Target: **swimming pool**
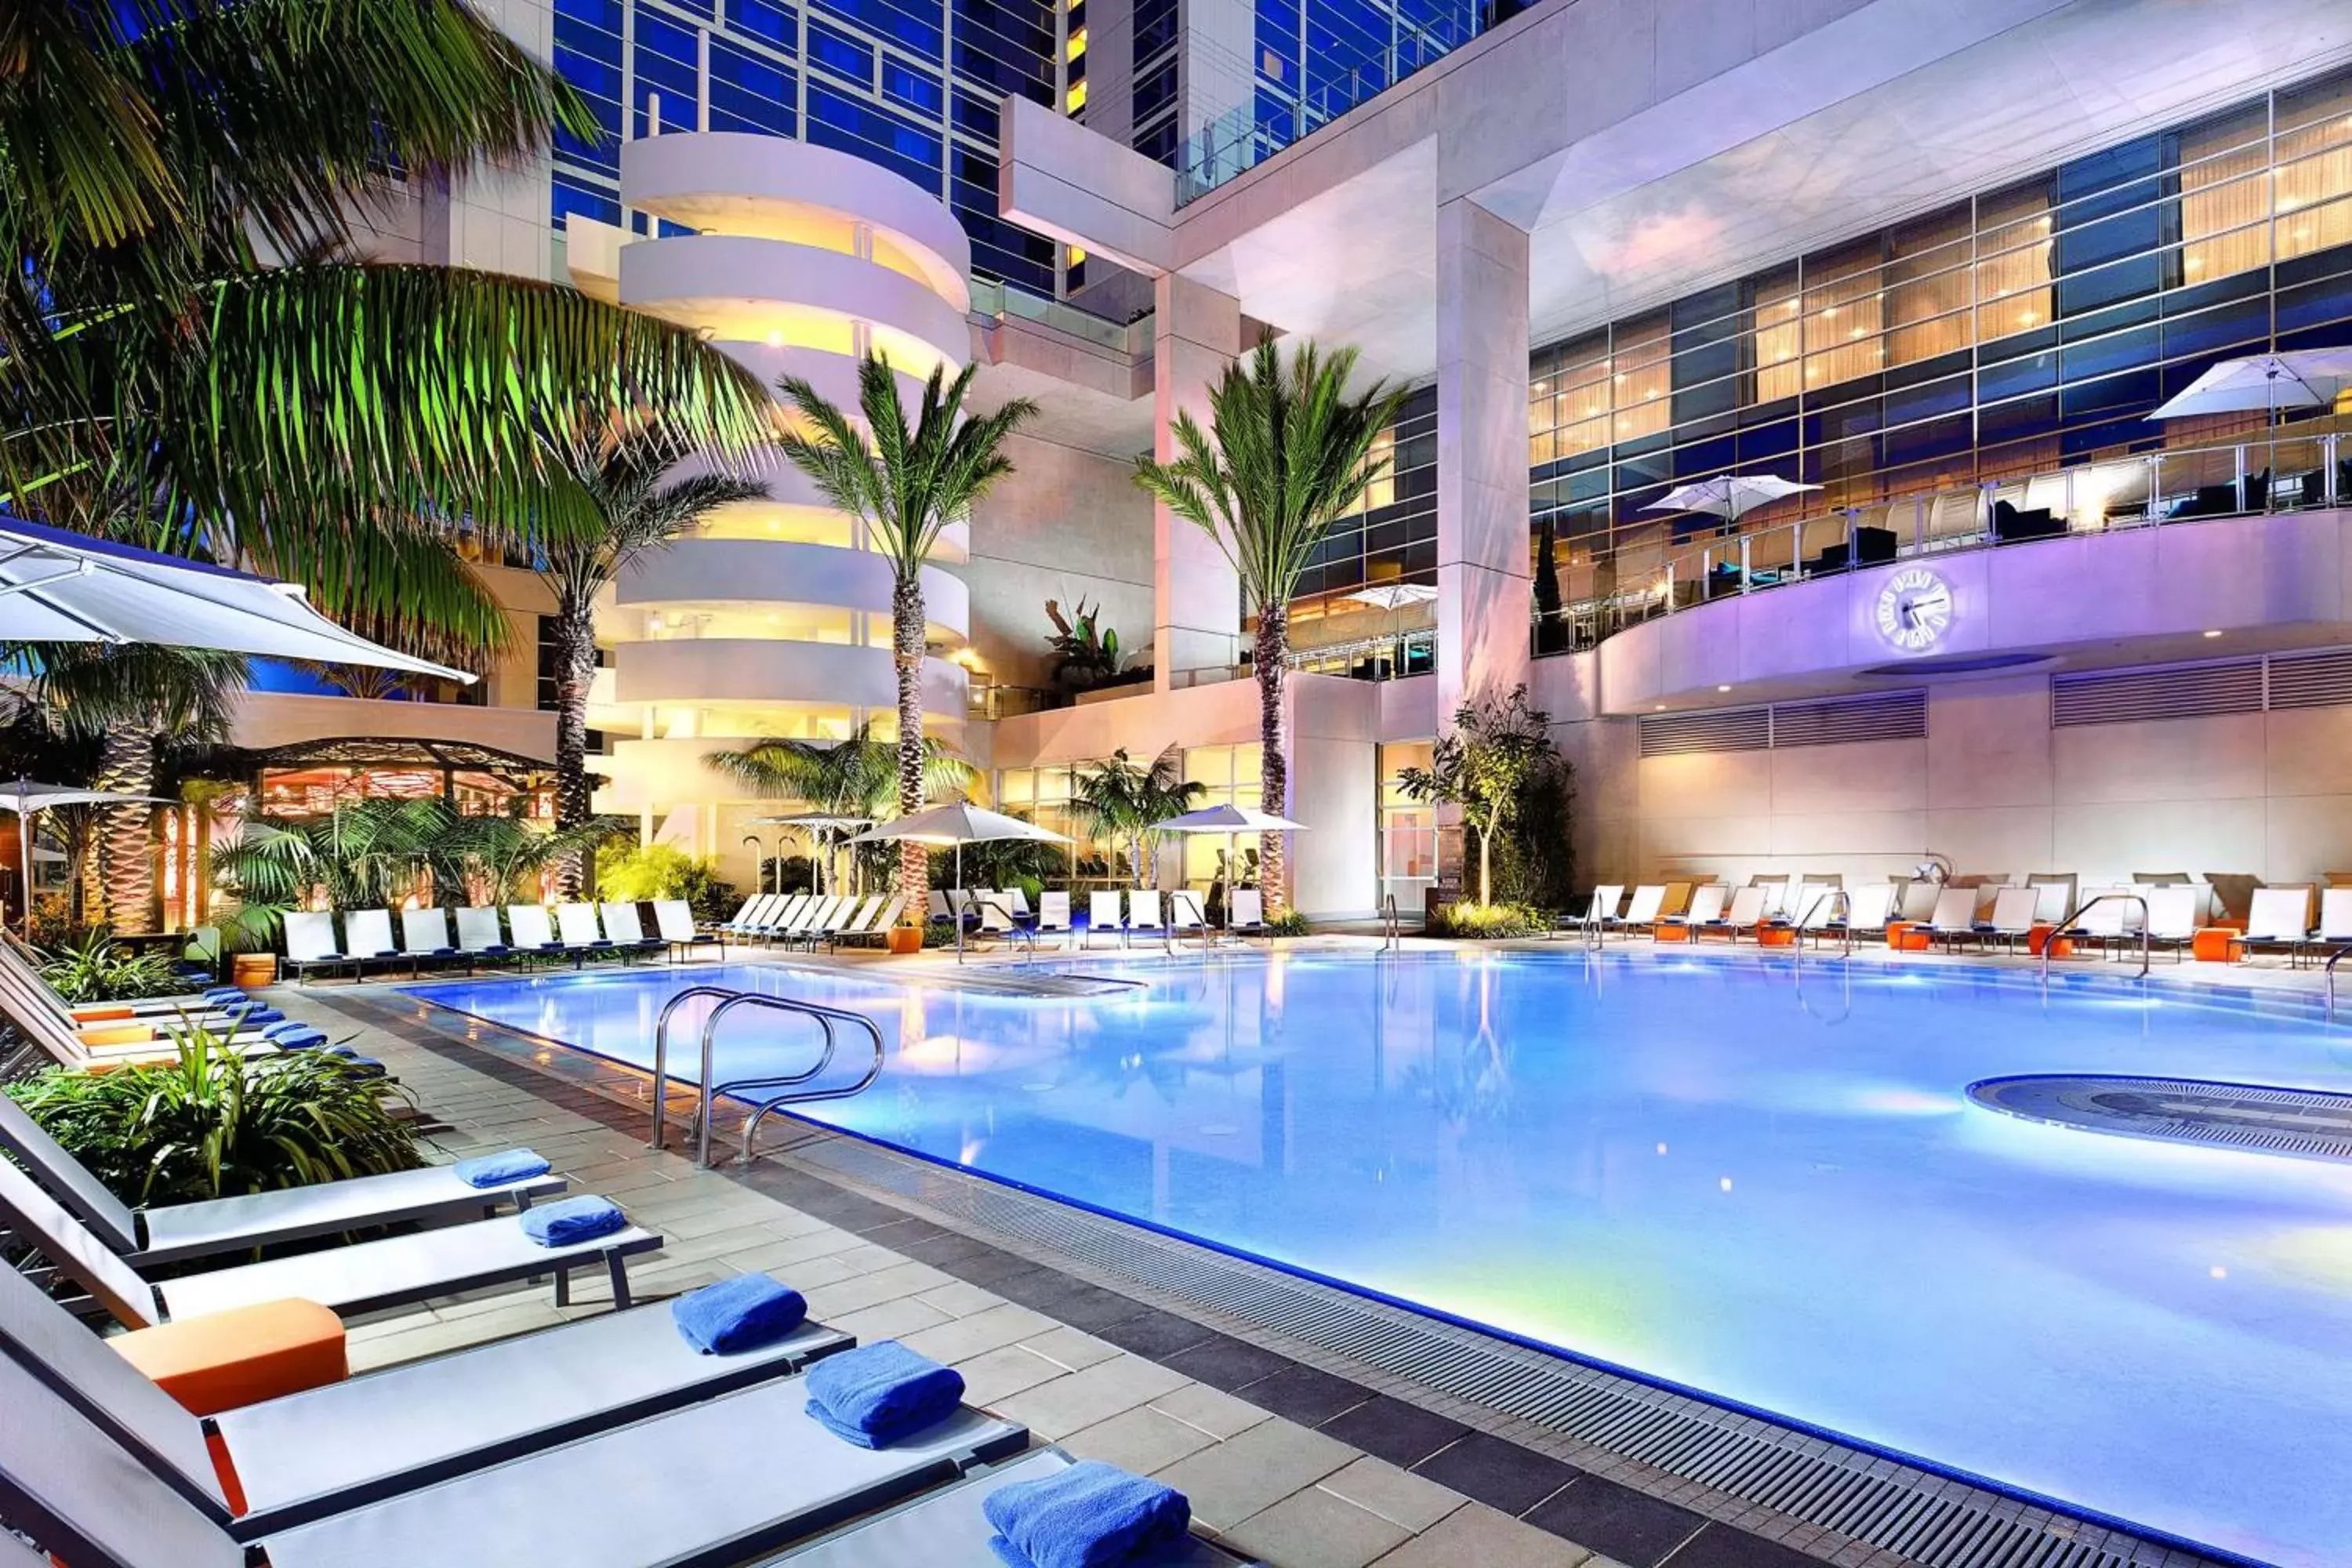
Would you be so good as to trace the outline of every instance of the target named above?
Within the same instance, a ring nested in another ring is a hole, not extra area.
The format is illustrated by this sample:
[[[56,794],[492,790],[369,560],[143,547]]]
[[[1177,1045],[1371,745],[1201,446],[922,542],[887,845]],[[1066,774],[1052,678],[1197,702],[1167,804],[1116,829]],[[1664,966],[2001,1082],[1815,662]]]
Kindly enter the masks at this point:
[[[1389,959],[1329,954],[1087,966],[1145,983],[1127,996],[1042,1000],[897,986],[872,975],[737,965],[423,986],[416,994],[487,1020],[642,1065],[662,999],[685,984],[714,981],[858,1008],[883,1026],[890,1065],[873,1090],[808,1114],[889,1144],[2178,1536],[2284,1565],[2352,1563],[2352,1164],[2096,1133],[2008,1116],[1970,1101],[1972,1082],[2020,1073],[2117,1073],[2352,1090],[2352,1031],[2330,1033],[2300,1009],[2069,984],[2042,997],[2020,973],[1808,965],[1801,992],[1787,964],[1563,954]],[[806,1063],[804,1031],[739,1018],[721,1034],[720,1077]]]

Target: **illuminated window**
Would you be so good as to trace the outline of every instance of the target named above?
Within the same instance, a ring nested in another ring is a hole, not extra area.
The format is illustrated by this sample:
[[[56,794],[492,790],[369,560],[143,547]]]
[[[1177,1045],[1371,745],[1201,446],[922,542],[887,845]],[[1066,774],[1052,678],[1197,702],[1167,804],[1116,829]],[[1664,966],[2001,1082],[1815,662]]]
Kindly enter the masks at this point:
[[[1066,99],[1066,109],[1068,113],[1075,114],[1084,108],[1087,100],[1087,83],[1081,80],[1070,85]]]
[[[1070,35],[1066,47],[1066,58],[1072,62],[1080,59],[1086,53],[1088,43],[1088,29],[1081,26]]]
[[[1615,331],[1608,384],[1613,407],[1613,440],[1622,443],[1666,430],[1671,416],[1671,336],[1668,313],[1660,311],[1621,324]]]
[[[2197,283],[2265,268],[2271,263],[2272,174],[2266,137],[2266,106],[2259,105],[2182,132],[2179,142],[2181,281]]]
[[[2051,320],[2054,247],[2047,184],[2037,182],[1979,200],[1976,279],[1977,341],[1987,342],[2047,323]]]
[[[2281,261],[2352,242],[2352,75],[2279,96],[2277,112],[2274,248]]]

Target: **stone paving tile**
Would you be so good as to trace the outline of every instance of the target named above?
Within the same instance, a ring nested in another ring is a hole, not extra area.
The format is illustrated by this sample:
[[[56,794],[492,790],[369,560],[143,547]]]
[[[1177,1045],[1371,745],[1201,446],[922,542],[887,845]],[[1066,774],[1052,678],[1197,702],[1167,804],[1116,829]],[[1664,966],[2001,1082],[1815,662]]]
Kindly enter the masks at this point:
[[[1067,1370],[1017,1345],[1007,1345],[951,1363],[965,1379],[967,1403],[995,1412],[1003,1401],[1023,1391],[1067,1374]]]
[[[1474,1501],[1453,1511],[1430,1529],[1376,1560],[1376,1568],[1580,1568],[1596,1562],[1593,1552]]]
[[[1156,1478],[1190,1498],[1194,1518],[1219,1531],[1229,1529],[1338,1470],[1358,1457],[1342,1444],[1277,1417],[1257,1425],[1168,1468]]]
[[[917,1299],[951,1317],[970,1316],[1005,1303],[1003,1298],[982,1289],[959,1279],[933,1290],[924,1292]]]
[[[1524,1515],[1527,1522],[1586,1545],[1633,1568],[1654,1568],[1708,1522],[1698,1514],[1601,1477],[1582,1476]]]
[[[825,1321],[830,1328],[856,1337],[862,1345],[886,1340],[902,1340],[908,1336],[953,1321],[912,1297],[889,1301]]]
[[[1426,1530],[1469,1500],[1460,1494],[1376,1458],[1367,1457],[1358,1459],[1318,1483],[1320,1488],[1393,1522],[1413,1534]]]
[[[1124,1353],[1119,1347],[1063,1325],[1023,1342],[1023,1347],[1075,1372]]]
[[[1176,1313],[1149,1310],[1102,1329],[1101,1337],[1136,1353],[1162,1357],[1199,1345],[1214,1337],[1214,1331]]]
[[[1061,1445],[1080,1458],[1099,1460],[1141,1475],[1151,1475],[1219,1441],[1208,1433],[1148,1405],[1127,1411],[1066,1436]]]
[[[1051,1320],[1029,1309],[1009,1303],[983,1310],[914,1335],[907,1342],[910,1350],[950,1364],[984,1352],[1042,1335],[1057,1326]]]
[[[1153,1408],[1197,1427],[1220,1439],[1229,1438],[1273,1418],[1270,1413],[1204,1384],[1191,1383],[1153,1401]]]
[[[1319,1430],[1396,1465],[1410,1468],[1468,1434],[1471,1427],[1407,1402],[1386,1395],[1375,1396],[1320,1424]]]
[[[1003,1401],[996,1409],[1005,1418],[1024,1423],[1040,1440],[1052,1442],[1118,1414],[1147,1404],[1181,1385],[1183,1379],[1165,1367],[1123,1352],[1118,1357],[1044,1383]]]
[[[1241,1397],[1304,1425],[1317,1426],[1367,1402],[1371,1392],[1356,1383],[1308,1366],[1294,1365],[1235,1390]]]
[[[1484,1433],[1473,1433],[1413,1467],[1414,1472],[1512,1515],[1522,1515],[1580,1474],[1570,1466]]]
[[[1164,1358],[1166,1364],[1200,1382],[1231,1392],[1235,1392],[1288,1368],[1292,1363],[1276,1353],[1220,1334],[1203,1343]]]
[[[1391,1521],[1359,1507],[1328,1491],[1312,1487],[1288,1497],[1221,1535],[1235,1550],[1291,1568],[1362,1568],[1408,1539],[1412,1532]]]

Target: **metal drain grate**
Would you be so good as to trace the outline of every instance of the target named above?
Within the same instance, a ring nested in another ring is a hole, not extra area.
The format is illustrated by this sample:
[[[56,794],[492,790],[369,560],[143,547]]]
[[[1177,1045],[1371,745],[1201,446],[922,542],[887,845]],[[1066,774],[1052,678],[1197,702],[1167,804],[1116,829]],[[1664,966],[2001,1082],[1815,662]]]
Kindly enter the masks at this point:
[[[2078,1130],[2207,1144],[2307,1158],[2352,1161],[2352,1095],[2268,1086],[2101,1075],[2032,1075],[1986,1079],[1971,1085],[1967,1092],[1980,1105],[2021,1118]]]
[[[1331,1288],[842,1136],[800,1144],[793,1159],[1169,1294],[1555,1433],[1740,1501],[1935,1568],[2205,1568],[2213,1560],[1829,1440]]]

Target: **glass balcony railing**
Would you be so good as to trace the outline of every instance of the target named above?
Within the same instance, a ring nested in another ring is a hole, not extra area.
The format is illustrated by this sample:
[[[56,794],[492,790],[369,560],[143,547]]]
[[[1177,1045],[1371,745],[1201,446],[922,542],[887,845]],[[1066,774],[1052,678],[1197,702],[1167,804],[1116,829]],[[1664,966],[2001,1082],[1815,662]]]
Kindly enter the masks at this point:
[[[1433,626],[1402,631],[1398,634],[1293,650],[1286,660],[1292,670],[1377,681],[1429,674],[1434,670],[1436,632]]]
[[[994,320],[1015,319],[1032,321],[1139,359],[1149,355],[1152,349],[1153,327],[1150,314],[1128,324],[1111,321],[1061,300],[1044,298],[996,280],[974,279],[971,286],[971,309],[976,314]]]
[[[1616,591],[1584,598],[1533,618],[1534,650],[1538,657],[1585,648],[1626,627],[1713,601],[1912,558],[2035,541],[2221,518],[2352,505],[2352,436],[2332,432],[2271,440],[2145,453],[2013,479],[1878,501],[1806,518],[1685,540],[1652,554],[1635,584],[1620,561]]]

